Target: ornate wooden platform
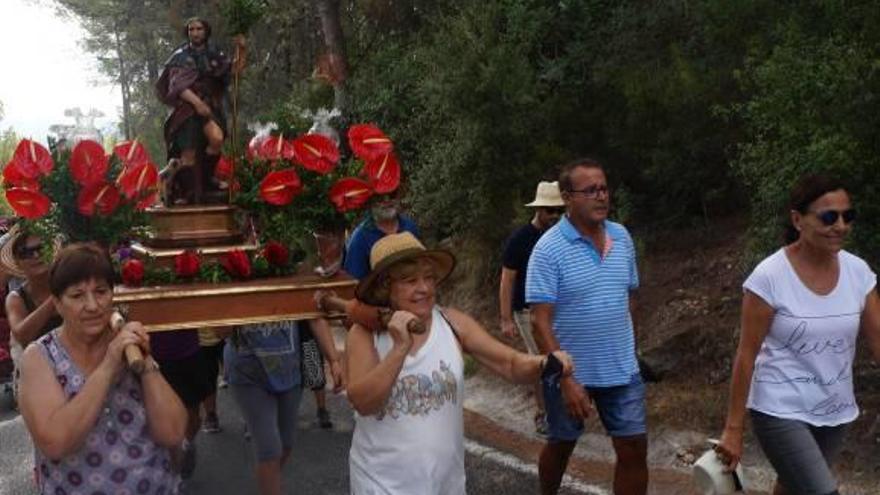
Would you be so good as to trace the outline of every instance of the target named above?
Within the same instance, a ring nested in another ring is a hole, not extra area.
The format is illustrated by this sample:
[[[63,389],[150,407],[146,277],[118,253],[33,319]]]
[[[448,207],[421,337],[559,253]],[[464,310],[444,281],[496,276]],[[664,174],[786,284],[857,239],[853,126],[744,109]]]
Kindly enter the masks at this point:
[[[185,250],[185,248],[160,248],[152,247],[136,242],[131,244],[131,248],[135,256],[143,260],[152,260],[156,262],[158,266],[173,269],[175,263],[174,258]],[[208,261],[215,261],[220,258],[223,254],[235,249],[247,252],[256,252],[260,247],[255,240],[238,244],[200,247],[192,248],[198,251],[203,260]]]
[[[143,245],[154,248],[175,248],[198,247],[237,244],[243,242],[244,235],[236,217],[237,209],[227,205],[207,206],[194,206],[156,207],[146,210],[150,217],[150,236],[143,240]]]
[[[149,332],[214,327],[287,320],[305,320],[327,315],[318,310],[313,299],[314,292],[319,289],[332,290],[342,297],[352,298],[357,281],[346,274],[342,273],[328,279],[310,275],[302,275],[218,284],[197,284],[134,288],[119,286],[115,289],[114,303],[128,320],[142,322]]]

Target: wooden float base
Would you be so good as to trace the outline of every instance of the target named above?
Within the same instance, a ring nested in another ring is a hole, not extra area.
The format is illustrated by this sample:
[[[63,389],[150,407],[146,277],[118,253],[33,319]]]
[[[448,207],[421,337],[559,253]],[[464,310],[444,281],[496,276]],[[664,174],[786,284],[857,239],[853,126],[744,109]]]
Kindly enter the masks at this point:
[[[128,321],[140,321],[150,332],[227,326],[289,320],[304,320],[329,316],[317,309],[313,297],[316,290],[333,290],[341,297],[352,299],[357,281],[346,274],[341,273],[329,278],[323,278],[311,275],[300,275],[229,283],[177,285],[135,288],[120,286],[114,290],[114,303]]]
[[[144,245],[152,248],[171,249],[237,244],[243,241],[244,235],[236,217],[238,211],[235,207],[224,205],[208,206],[200,205],[195,206],[155,207],[147,209],[150,220],[150,236],[143,241]]]

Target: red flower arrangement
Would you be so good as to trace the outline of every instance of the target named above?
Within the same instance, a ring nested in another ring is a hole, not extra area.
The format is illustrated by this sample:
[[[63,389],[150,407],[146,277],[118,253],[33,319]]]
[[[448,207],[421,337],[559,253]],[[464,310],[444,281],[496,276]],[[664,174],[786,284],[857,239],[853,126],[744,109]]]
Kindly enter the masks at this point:
[[[186,250],[175,256],[174,261],[174,272],[177,277],[184,278],[191,278],[199,273],[200,265],[200,258],[197,252],[190,250]]]
[[[292,162],[322,176],[330,176],[337,168],[340,158],[339,149],[332,140],[322,134],[308,134],[285,140],[284,134],[251,140],[247,155],[258,161],[270,162],[269,170],[260,182],[259,195],[262,200],[274,206],[286,206],[313,184],[303,184],[294,168],[280,169],[282,161]],[[340,214],[363,207],[373,194],[386,194],[397,190],[401,179],[401,166],[395,154],[393,143],[379,128],[372,124],[359,124],[351,127],[348,133],[349,144],[356,158],[364,163],[360,172],[367,180],[350,177],[330,178],[332,182],[327,191],[327,198]],[[217,176],[222,178],[230,175],[225,167]]]
[[[122,262],[121,269],[121,277],[124,284],[131,286],[139,286],[143,281],[145,273],[144,263],[138,259],[130,258]]]
[[[276,267],[285,267],[288,265],[290,257],[289,249],[278,241],[269,241],[265,246],[262,254],[269,264]]]
[[[220,263],[229,275],[234,278],[241,279],[246,279],[250,277],[252,272],[250,260],[247,254],[243,250],[237,249],[224,254],[220,259]]]
[[[156,202],[158,195],[158,171],[141,143],[130,141],[121,143],[108,154],[100,143],[87,140],[77,143],[72,150],[48,150],[38,143],[25,139],[19,143],[13,156],[3,169],[4,187],[7,201],[16,214],[29,222],[31,230],[51,238],[60,235],[70,241],[95,241],[109,246],[131,236],[133,232],[146,224],[146,217],[139,213]]]

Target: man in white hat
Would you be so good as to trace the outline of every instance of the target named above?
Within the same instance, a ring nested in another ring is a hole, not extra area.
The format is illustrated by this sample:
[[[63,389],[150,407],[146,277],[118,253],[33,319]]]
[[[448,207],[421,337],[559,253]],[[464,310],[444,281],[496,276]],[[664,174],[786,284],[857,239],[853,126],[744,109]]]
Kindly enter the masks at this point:
[[[503,255],[501,277],[499,291],[499,299],[502,334],[512,338],[517,331],[531,354],[539,353],[532,331],[528,306],[525,300],[525,281],[528,262],[531,252],[543,233],[557,222],[564,211],[565,204],[561,197],[557,182],[542,182],[538,184],[534,201],[524,205],[535,210],[530,222],[515,230],[508,239]],[[547,427],[540,383],[535,385],[535,396],[537,404],[535,419],[536,432],[545,435]]]

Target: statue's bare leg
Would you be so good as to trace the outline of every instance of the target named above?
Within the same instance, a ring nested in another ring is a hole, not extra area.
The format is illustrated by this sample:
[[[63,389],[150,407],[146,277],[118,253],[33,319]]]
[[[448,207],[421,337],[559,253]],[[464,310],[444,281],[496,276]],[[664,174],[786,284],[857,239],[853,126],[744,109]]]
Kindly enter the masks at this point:
[[[217,195],[218,190],[221,189],[220,182],[215,176],[215,169],[221,153],[224,139],[224,135],[223,131],[215,121],[210,120],[202,127],[207,141],[207,146],[205,152],[204,163],[200,163],[201,180],[206,192],[204,199],[210,202],[222,202],[223,194]]]
[[[212,120],[208,120],[203,127],[204,134],[208,142],[206,149],[206,155],[218,155],[221,153],[224,139],[224,133],[218,124]]]

